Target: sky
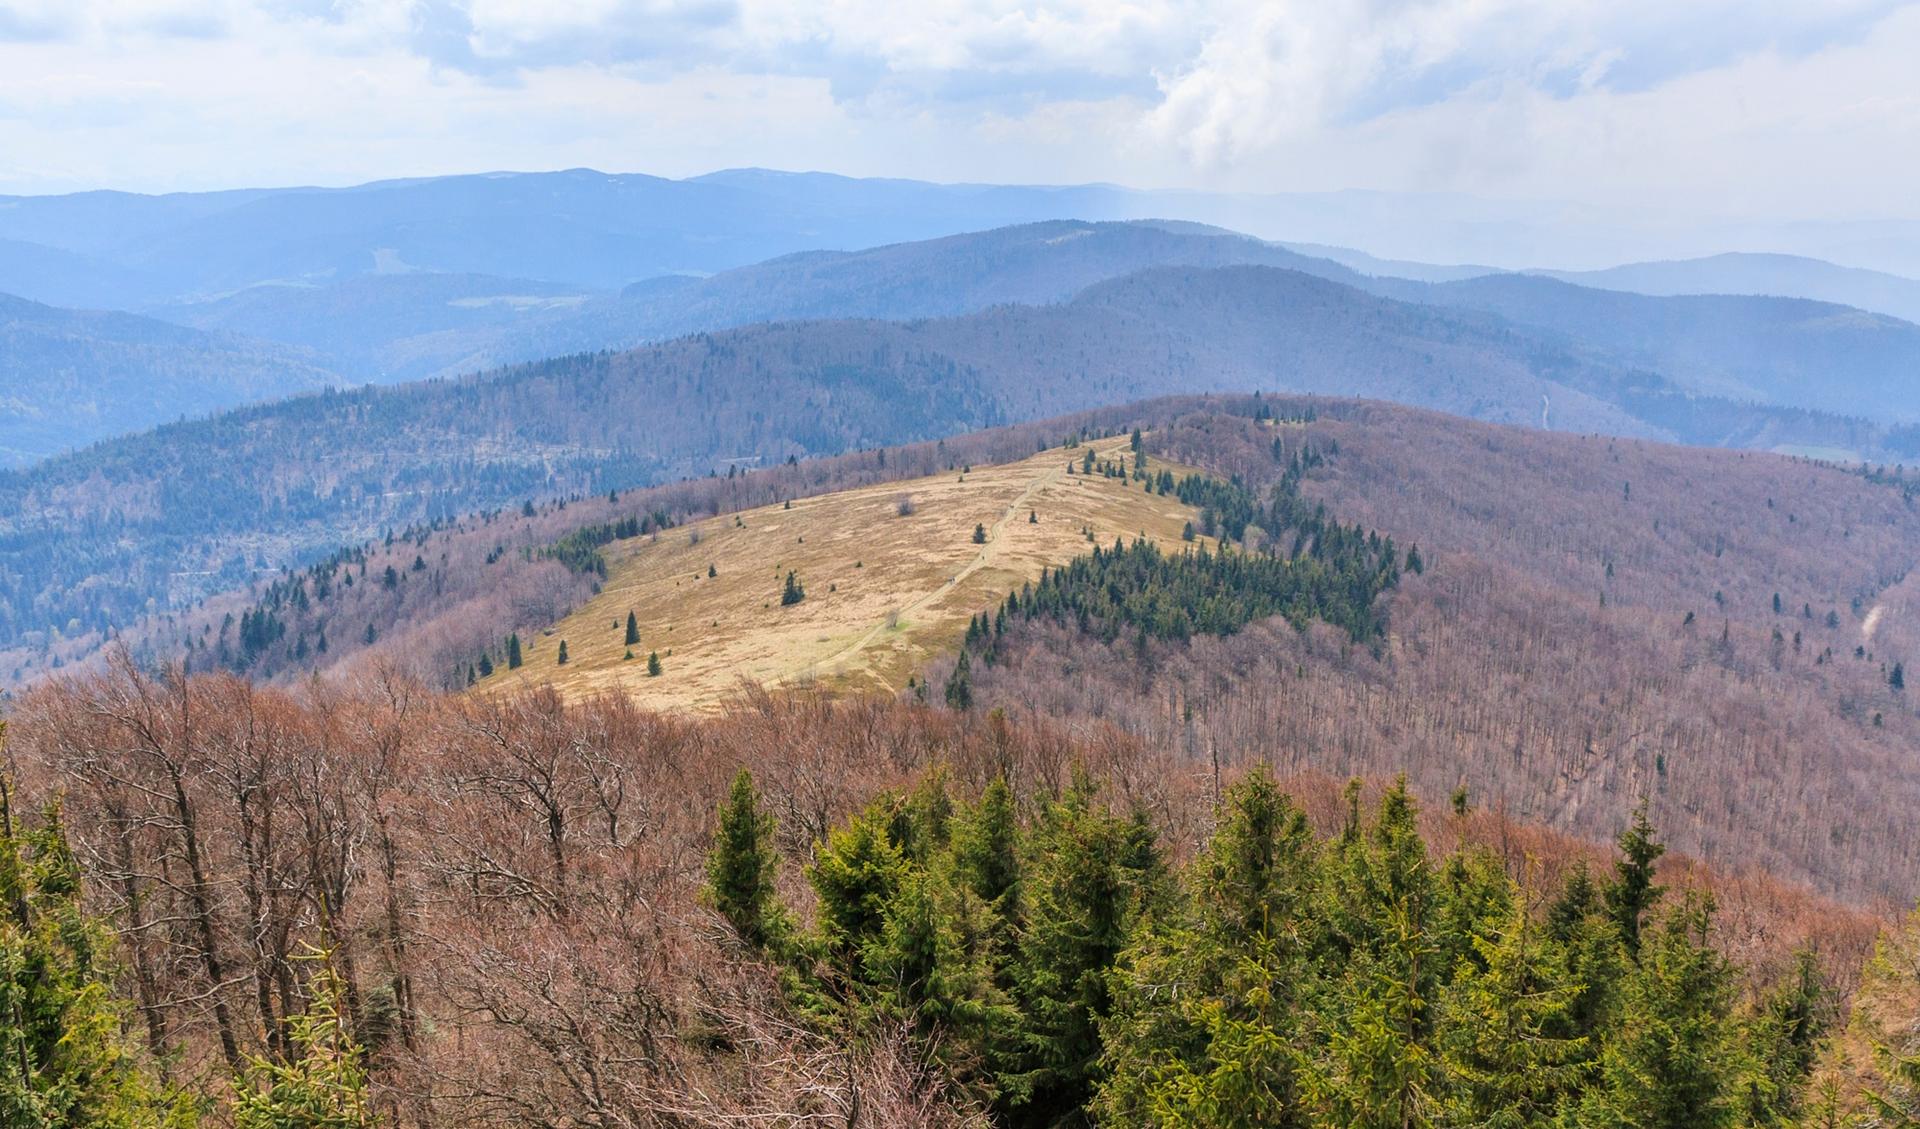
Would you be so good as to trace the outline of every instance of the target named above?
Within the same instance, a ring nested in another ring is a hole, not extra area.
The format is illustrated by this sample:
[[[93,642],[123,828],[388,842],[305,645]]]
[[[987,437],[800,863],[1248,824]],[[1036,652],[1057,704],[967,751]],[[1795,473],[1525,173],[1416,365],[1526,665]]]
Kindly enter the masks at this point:
[[[1917,218],[1920,170],[1920,0],[1065,0],[1047,3],[976,3],[959,0],[0,0],[0,192],[37,194],[103,187],[155,191],[289,184],[346,184],[398,176],[579,167],[680,176],[744,165],[956,181],[1084,183],[1262,193],[1354,189],[1453,193],[1689,214],[1816,219]]]

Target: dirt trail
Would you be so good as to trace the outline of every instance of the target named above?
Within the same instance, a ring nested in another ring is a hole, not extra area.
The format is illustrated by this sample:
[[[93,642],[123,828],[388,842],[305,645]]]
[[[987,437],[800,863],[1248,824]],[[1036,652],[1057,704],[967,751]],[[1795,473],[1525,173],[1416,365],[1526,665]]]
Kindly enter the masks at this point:
[[[893,614],[871,628],[851,644],[805,669],[796,678],[818,677],[836,672],[890,630],[892,621],[906,622],[952,592],[970,576],[993,561],[998,554],[1002,535],[1007,525],[1016,519],[1019,509],[1029,507],[1038,491],[1065,478],[1065,471],[1057,466],[1031,479],[988,531],[988,540],[966,564],[943,584],[895,610]]]

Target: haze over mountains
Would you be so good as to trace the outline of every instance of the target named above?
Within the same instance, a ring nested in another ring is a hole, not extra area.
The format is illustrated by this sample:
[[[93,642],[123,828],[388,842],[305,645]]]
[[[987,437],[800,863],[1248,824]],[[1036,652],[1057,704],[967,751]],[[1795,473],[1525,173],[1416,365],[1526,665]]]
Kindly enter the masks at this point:
[[[10,332],[42,342],[21,354],[47,359],[20,372],[0,415],[0,459],[15,465],[129,430],[307,389],[453,375],[574,352],[622,349],[684,333],[796,318],[954,316],[1000,304],[1061,302],[1096,282],[1152,267],[1251,264],[1294,269],[1402,301],[1496,314],[1555,348],[1589,349],[1611,364],[1649,369],[1683,391],[1885,421],[1920,419],[1920,404],[1906,392],[1917,354],[1910,326],[1827,307],[1746,299],[1635,301],[1537,278],[1376,258],[1363,252],[1310,244],[1276,245],[1188,221],[992,226],[1037,217],[1220,211],[1204,198],[1093,186],[1067,189],[940,185],[742,170],[682,181],[576,172],[435,178],[332,190],[249,191],[157,197],[112,193],[0,200],[0,290],[65,307],[128,308],[151,321],[122,320],[96,342],[98,320],[12,303],[0,315]],[[1751,288],[1757,293],[1858,298],[1866,309],[1911,313],[1914,282],[1800,260],[1732,258],[1700,264],[1650,264],[1590,277],[1604,287],[1686,291]],[[131,344],[162,351],[156,371],[201,374],[146,390],[126,388],[118,357]],[[110,410],[71,394],[65,372],[105,391]],[[212,337],[182,336],[160,322],[207,331]],[[1746,441],[1727,433],[1694,441]]]
[[[573,173],[393,182],[356,189],[145,197],[106,194],[7,202],[0,224],[18,263],[31,236],[39,262],[73,267],[36,276],[70,292],[91,276],[97,298],[142,294],[152,315],[73,312],[15,299],[0,306],[11,371],[0,409],[0,456],[25,469],[0,474],[0,648],[55,631],[113,631],[134,619],[392,528],[539,497],[598,491],[944,435],[1152,396],[1250,390],[1378,397],[1498,423],[1893,462],[1920,457],[1920,327],[1887,315],[1794,297],[1641,295],[1532,275],[1433,268],[1305,244],[1345,262],[1190,221],[1053,219],[851,250],[830,247],[877,231],[905,235],[1032,212],[1116,209],[1135,196],[1113,189],[1000,189],[748,172],[679,181]],[[1687,264],[1669,264],[1664,277],[1682,287]]]

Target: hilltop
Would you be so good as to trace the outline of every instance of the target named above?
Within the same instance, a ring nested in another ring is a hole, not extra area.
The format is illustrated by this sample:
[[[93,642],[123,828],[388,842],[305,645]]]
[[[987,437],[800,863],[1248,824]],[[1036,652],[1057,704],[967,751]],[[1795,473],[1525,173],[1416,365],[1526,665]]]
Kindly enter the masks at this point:
[[[573,698],[616,689],[651,708],[717,708],[748,683],[769,687],[817,686],[839,692],[898,691],[961,641],[967,620],[992,602],[1099,544],[1140,537],[1173,548],[1200,511],[1123,479],[1067,471],[1092,451],[1100,461],[1135,461],[1125,437],[1051,449],[1015,462],[969,468],[758,507],[617,543],[605,553],[607,576],[598,593],[527,646],[525,665],[481,682],[490,693],[548,683]],[[791,571],[806,592],[803,601],[782,607],[783,578]],[[664,659],[661,675],[649,676],[646,659],[656,653]],[[640,641],[626,644],[627,615],[634,615]],[[570,648],[566,666],[556,662],[560,641]],[[1154,462],[1153,471],[1187,469]]]

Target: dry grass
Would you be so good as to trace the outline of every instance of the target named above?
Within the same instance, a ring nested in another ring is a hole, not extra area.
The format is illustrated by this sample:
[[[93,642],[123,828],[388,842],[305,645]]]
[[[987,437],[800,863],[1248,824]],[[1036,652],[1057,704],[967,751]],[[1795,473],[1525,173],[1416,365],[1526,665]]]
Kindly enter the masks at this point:
[[[549,630],[525,642],[525,666],[482,683],[489,691],[547,682],[574,699],[609,690],[628,692],[649,708],[708,711],[718,708],[746,682],[775,686],[815,685],[837,692],[900,689],[931,655],[958,643],[968,619],[1042,571],[1089,551],[1088,529],[1101,544],[1138,536],[1175,544],[1194,511],[1133,481],[1066,473],[1084,450],[1052,449],[1021,461],[841,492],[725,515],[607,549],[610,573],[601,593]],[[779,599],[789,569],[805,586],[806,600],[783,608]],[[637,617],[641,640],[626,658],[625,627],[630,609]],[[1127,452],[1120,437],[1093,444],[1102,459]],[[646,674],[648,653],[658,651],[665,669],[657,678]],[[570,662],[556,663],[560,641],[568,644]],[[988,530],[985,545],[972,541],[976,524]],[[901,497],[910,497],[912,513],[901,517]]]

